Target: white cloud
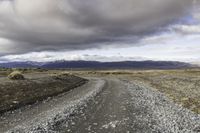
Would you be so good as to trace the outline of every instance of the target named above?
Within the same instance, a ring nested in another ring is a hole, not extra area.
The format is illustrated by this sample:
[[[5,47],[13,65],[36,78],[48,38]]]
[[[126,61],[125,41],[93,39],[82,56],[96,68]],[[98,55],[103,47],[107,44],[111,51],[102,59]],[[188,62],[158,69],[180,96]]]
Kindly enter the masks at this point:
[[[200,24],[198,25],[178,25],[174,27],[175,30],[180,33],[185,34],[200,34]]]
[[[116,61],[132,60],[136,61],[143,60],[147,60],[147,58],[141,57],[133,57],[118,55],[110,55],[112,56],[107,55],[91,54],[86,54],[86,52],[84,52],[81,54],[76,53],[76,54],[65,52],[33,52],[35,53],[31,53],[19,55],[11,55],[0,57],[0,60],[4,61],[2,62],[17,61],[28,61],[43,62],[47,62],[59,60],[65,60],[72,61],[77,60],[94,61],[101,61],[103,62]]]
[[[83,50],[73,51],[51,52],[45,51],[47,52],[34,52],[25,54],[17,55],[9,55],[1,57],[0,56],[0,60],[5,61],[37,61],[42,62],[60,60],[80,60],[113,61],[117,61],[132,60],[136,61],[141,60],[164,60],[177,61],[194,62],[198,62],[200,58],[200,54],[199,53],[200,49],[199,45],[200,39],[200,35],[183,35],[172,33],[173,34],[167,33],[166,34],[162,34],[158,36],[155,35],[141,40],[140,44],[138,44],[138,47],[132,46],[134,47],[119,47],[103,49],[97,49]],[[147,45],[142,45],[145,44]]]

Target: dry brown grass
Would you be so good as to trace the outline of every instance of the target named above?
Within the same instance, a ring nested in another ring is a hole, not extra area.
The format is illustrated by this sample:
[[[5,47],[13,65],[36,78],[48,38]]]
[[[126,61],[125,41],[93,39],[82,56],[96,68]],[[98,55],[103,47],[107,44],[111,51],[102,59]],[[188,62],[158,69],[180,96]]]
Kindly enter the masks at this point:
[[[138,81],[148,85],[161,92],[165,94],[171,99],[175,102],[195,112],[200,114],[200,69],[186,69],[182,70],[94,70],[80,71],[82,70],[76,71],[70,71],[70,73],[59,70],[49,71],[50,74],[53,74],[53,79],[68,79],[65,77],[70,77],[71,73],[77,75],[87,77],[116,77],[120,78],[134,81]],[[44,75],[44,72],[40,73]]]
[[[163,93],[175,102],[195,112],[200,114],[200,69],[184,69],[182,70],[104,70],[88,71],[76,72],[78,73],[85,76],[106,77],[118,77],[118,78],[141,82],[150,86],[156,90],[161,91],[159,92]]]
[[[39,77],[37,73],[33,73],[28,76],[26,74],[26,80],[8,80],[10,79],[4,77],[0,78],[0,114],[6,112],[6,111],[15,109],[25,105],[35,103],[36,101],[40,101],[45,99],[49,97],[55,96],[59,94],[70,90],[83,84],[87,82],[87,80],[76,76],[63,74],[62,76],[59,76],[59,79],[53,78],[54,77],[48,75],[44,76],[44,73],[40,73]],[[10,75],[15,75],[15,76],[21,73],[15,72]],[[17,77],[13,78],[16,79],[16,78]]]
[[[25,79],[23,74],[19,71],[14,71],[8,75],[8,78],[12,80],[24,80]]]
[[[200,70],[198,69],[194,69],[188,70],[190,69],[186,70],[172,70],[152,71],[146,71],[133,73],[130,75],[124,75],[124,77],[130,80],[133,80],[142,82],[156,89],[165,94],[171,99],[175,102],[195,112],[200,114]]]

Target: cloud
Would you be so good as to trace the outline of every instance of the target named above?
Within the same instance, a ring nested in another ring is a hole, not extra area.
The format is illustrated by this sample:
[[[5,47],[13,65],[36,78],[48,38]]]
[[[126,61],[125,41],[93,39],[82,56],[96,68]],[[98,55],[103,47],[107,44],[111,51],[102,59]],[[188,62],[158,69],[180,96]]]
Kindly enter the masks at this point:
[[[183,34],[190,34],[188,35],[193,34],[200,34],[200,24],[198,25],[179,25],[174,27],[174,31],[175,30],[180,33]]]
[[[200,1],[194,1],[194,4],[192,13],[189,17],[188,19],[187,17],[185,23],[181,24],[178,24],[171,27],[171,29],[177,33],[179,33],[183,35],[190,35],[195,34],[193,35],[200,34]]]
[[[82,54],[69,54],[66,52],[35,52],[31,53],[18,55],[9,55],[1,57],[0,58],[0,62],[5,62],[20,61],[18,62],[25,61],[43,62],[48,62],[60,60],[75,61],[81,60],[90,61],[100,61],[104,62],[117,61],[126,61],[124,60],[132,61],[130,60],[135,61],[148,60],[149,58],[142,57],[136,56],[131,56],[113,55],[111,56],[107,55],[89,54],[84,53]]]
[[[200,58],[200,54],[199,53],[200,49],[199,45],[200,39],[200,35],[193,35],[185,36],[177,34],[162,34],[164,35],[157,36],[153,36],[146,38],[142,40],[141,41],[142,44],[138,47],[132,46],[134,47],[119,47],[106,49],[92,49],[84,50],[55,52],[44,51],[40,52],[32,52],[24,54],[16,55],[8,55],[0,57],[0,62],[19,61],[36,61],[43,62],[61,60],[82,60],[105,61],[113,61],[136,60],[161,60],[168,61],[166,60],[175,61],[194,62],[198,62]],[[147,45],[143,45],[143,43],[145,44]]]
[[[184,16],[191,7],[193,0],[119,0],[84,0],[36,0],[32,1],[24,0],[5,0],[0,2],[0,36],[1,40],[9,40],[10,43],[4,48],[0,50],[0,54],[13,53],[24,53],[33,51],[54,50],[61,50],[66,49],[70,50],[79,49],[84,49],[101,47],[110,44],[109,42],[117,41],[124,41],[124,38],[138,38],[131,41],[135,41],[144,36],[161,29],[165,26]],[[2,41],[0,45],[5,45]],[[109,43],[101,43],[103,42],[107,42]]]

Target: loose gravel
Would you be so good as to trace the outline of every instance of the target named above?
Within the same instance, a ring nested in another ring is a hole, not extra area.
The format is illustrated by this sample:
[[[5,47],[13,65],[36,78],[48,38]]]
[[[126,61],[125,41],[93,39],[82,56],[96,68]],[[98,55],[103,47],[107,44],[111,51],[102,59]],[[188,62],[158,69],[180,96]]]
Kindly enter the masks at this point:
[[[80,91],[78,87],[74,93],[74,95],[72,91],[71,98],[68,98],[68,95],[64,95],[57,99],[52,99],[56,102],[52,104],[58,104],[56,105],[51,105],[54,106],[50,109],[46,111],[39,113],[35,118],[28,120],[24,121],[23,124],[18,125],[12,129],[6,132],[9,133],[56,133],[56,131],[54,131],[55,127],[60,123],[67,123],[68,118],[75,113],[78,113],[80,108],[85,108],[87,107],[87,103],[90,99],[94,97],[101,91],[103,86],[104,86],[105,82],[104,80],[95,80],[93,81],[94,82],[79,88],[85,88],[87,89]],[[79,94],[77,93],[79,90]]]
[[[169,133],[193,133],[200,132],[200,117],[199,115],[194,113],[183,107],[174,103],[170,100],[163,94],[159,92],[155,91],[155,89],[149,87],[142,83],[137,82],[131,83],[127,82],[126,84],[129,91],[132,97],[132,105],[136,108],[140,108],[145,109],[141,112],[145,113],[143,115],[140,111],[140,115],[137,116],[140,121],[156,121],[157,125],[153,125],[152,129],[156,132]]]
[[[100,133],[104,132],[115,133],[127,132],[142,133],[200,133],[200,116],[186,109],[181,106],[174,103],[165,96],[165,95],[146,85],[141,82],[132,82],[124,80],[114,79],[104,79],[107,81],[102,80],[98,80],[93,88],[86,91],[85,89],[82,93],[77,91],[78,95],[70,102],[65,101],[61,102],[53,108],[40,114],[37,118],[31,120],[21,125],[16,126],[14,129],[8,131],[9,133],[13,132],[26,133],[42,133],[49,132],[47,133],[66,132],[70,132],[74,131],[78,133],[86,133],[91,132]],[[60,125],[65,125],[66,129],[56,129]],[[83,115],[84,119],[80,118],[78,114]],[[73,115],[77,116],[73,121]]]

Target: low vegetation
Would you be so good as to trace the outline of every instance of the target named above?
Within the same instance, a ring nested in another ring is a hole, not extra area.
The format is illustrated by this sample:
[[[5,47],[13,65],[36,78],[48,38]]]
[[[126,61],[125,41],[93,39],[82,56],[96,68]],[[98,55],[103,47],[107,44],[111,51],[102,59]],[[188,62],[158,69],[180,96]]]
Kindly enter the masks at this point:
[[[101,76],[112,77],[116,77],[127,80],[140,82],[155,89],[159,91],[167,96],[176,103],[181,105],[187,108],[196,113],[200,114],[200,69],[179,69],[177,70],[103,70],[95,71],[97,70],[89,71],[83,71],[76,73],[78,74],[90,76],[95,76],[103,77]]]
[[[56,73],[52,75],[53,78],[59,80],[65,80],[65,79],[73,77],[75,75],[70,74],[72,73],[66,72],[62,72],[60,73]]]
[[[198,69],[191,69],[186,70],[155,70],[139,71],[129,72],[129,74],[119,75],[117,76],[124,78],[124,77],[128,79],[129,80],[131,80],[144,83],[153,88],[154,88],[162,93],[166,94],[167,96],[175,102],[187,108],[196,113],[200,114],[200,70]]]
[[[87,80],[81,78],[73,75],[93,77],[116,77],[133,81],[141,82],[163,93],[175,102],[195,112],[200,114],[200,69],[194,69],[172,70],[90,70],[84,70],[86,71],[79,70],[67,72],[64,70],[50,70],[34,69],[36,70],[30,69],[23,71],[28,80],[6,80],[6,78],[0,78],[0,113],[3,110],[13,108],[19,105],[30,103],[39,99],[43,99],[47,97],[61,93],[69,90],[86,82]],[[0,72],[0,77],[10,73],[14,70],[12,69],[2,69]],[[45,76],[43,75],[50,73],[51,76]],[[19,71],[18,69],[14,71]],[[22,101],[26,101],[25,103]],[[41,72],[38,71],[41,70]]]
[[[87,80],[79,77],[77,76],[65,74],[54,74],[57,75],[61,75],[59,76],[55,76],[59,78],[57,78],[47,75],[49,74],[41,73],[39,74],[38,72],[27,75],[25,73],[26,79],[27,80],[17,80],[19,79],[23,79],[22,74],[18,72],[14,71],[16,72],[12,72],[9,76],[9,79],[5,77],[0,78],[0,114],[10,110],[12,110],[28,104],[32,104],[36,102],[36,101],[40,101],[45,99],[49,97],[55,96],[59,94],[70,90],[82,85],[87,82]],[[14,79],[15,80],[10,80],[10,79]]]
[[[24,80],[25,79],[23,74],[19,71],[14,71],[8,75],[8,78],[12,80]]]
[[[4,68],[0,68],[0,77],[6,76],[12,72],[12,69]]]

